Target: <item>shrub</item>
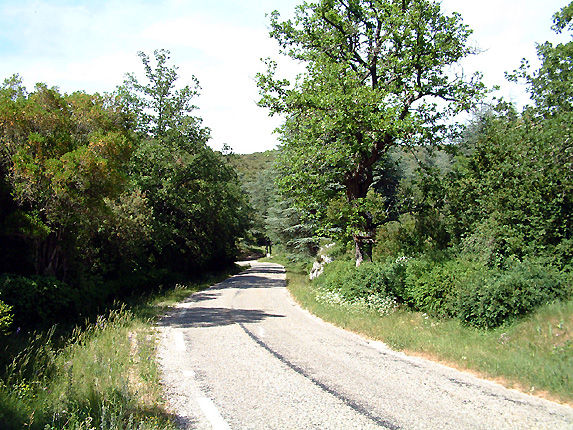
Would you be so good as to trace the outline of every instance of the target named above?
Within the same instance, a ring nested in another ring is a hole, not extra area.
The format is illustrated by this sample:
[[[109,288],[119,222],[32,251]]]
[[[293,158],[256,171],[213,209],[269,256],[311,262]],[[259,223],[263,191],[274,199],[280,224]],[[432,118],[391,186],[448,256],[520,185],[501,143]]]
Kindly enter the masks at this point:
[[[487,268],[480,262],[458,259],[439,261],[427,259],[414,259],[408,264],[405,282],[404,299],[413,309],[424,312],[436,317],[456,317],[459,291],[469,278],[475,278],[476,273],[481,273]]]
[[[0,335],[4,334],[7,330],[11,324],[12,320],[12,316],[11,311],[12,307],[7,305],[2,301],[0,299]]]
[[[401,239],[401,224],[397,221],[389,221],[378,228],[377,231],[375,244],[373,248],[373,257],[377,259],[381,259],[389,257],[394,257],[400,255],[403,245]]]
[[[0,278],[0,292],[5,303],[11,306],[14,317],[13,322],[16,327],[34,327],[42,325],[51,325],[56,323],[70,321],[70,318],[77,314],[79,303],[79,293],[67,284],[53,277],[37,276],[28,277],[4,274]]]
[[[440,263],[416,260],[409,265],[407,272],[406,285],[406,292],[408,301],[415,309],[437,317],[451,317],[454,313],[453,305],[456,292],[456,266],[455,262]]]
[[[517,318],[527,315],[541,305],[569,297],[571,292],[571,279],[564,273],[540,261],[528,260],[522,262],[518,261],[512,261],[503,269],[491,269],[480,274],[475,273],[460,291],[457,306],[457,316],[466,324],[480,328],[494,328],[508,323]]]
[[[397,270],[390,265],[377,263],[364,263],[359,267],[355,267],[354,263],[349,261],[336,261],[326,266],[324,274],[317,281],[320,287],[329,291],[337,291],[347,298],[366,297],[374,293],[384,295],[394,295],[395,290],[399,290],[401,280]]]
[[[391,312],[401,300],[404,287],[407,258],[400,258],[394,261],[389,260],[385,263],[363,263],[358,269],[351,261],[336,261],[326,266],[324,274],[315,281],[318,285],[321,297],[325,300],[332,303],[334,298],[342,304],[370,308],[382,315]]]

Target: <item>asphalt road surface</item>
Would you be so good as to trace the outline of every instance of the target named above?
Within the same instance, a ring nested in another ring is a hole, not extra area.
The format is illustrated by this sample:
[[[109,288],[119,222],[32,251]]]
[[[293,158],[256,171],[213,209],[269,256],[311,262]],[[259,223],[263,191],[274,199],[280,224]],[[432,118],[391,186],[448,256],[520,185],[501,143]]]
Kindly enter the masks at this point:
[[[284,269],[279,264],[253,263],[252,267],[244,272],[193,296],[181,303],[164,318],[160,326],[161,340],[159,351],[165,386],[170,406],[184,428],[201,429],[294,429],[457,429],[573,429],[573,408],[538,399],[426,360],[391,351],[380,342],[374,342],[327,324],[296,306],[285,287]]]

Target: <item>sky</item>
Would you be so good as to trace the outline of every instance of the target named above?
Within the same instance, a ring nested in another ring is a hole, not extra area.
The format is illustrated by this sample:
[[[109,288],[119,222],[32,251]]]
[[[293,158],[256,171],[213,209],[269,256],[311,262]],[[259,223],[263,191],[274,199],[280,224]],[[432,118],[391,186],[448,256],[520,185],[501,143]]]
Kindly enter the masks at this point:
[[[179,85],[192,85],[191,76],[198,78],[202,93],[194,102],[200,109],[194,113],[203,118],[203,125],[211,129],[210,146],[218,150],[226,143],[237,153],[251,153],[275,149],[278,136],[272,132],[280,124],[281,118],[268,116],[268,111],[255,105],[260,96],[254,79],[257,72],[264,72],[265,68],[260,59],[270,57],[281,61],[279,71],[291,77],[298,66],[280,58],[277,44],[269,38],[267,13],[278,10],[284,18],[291,17],[298,0],[0,0],[0,81],[18,73],[29,90],[38,82],[57,87],[63,92],[84,91],[88,93],[112,92],[123,82],[126,72],[143,78],[143,68],[137,52],[142,51],[152,56],[154,49],[168,49],[171,53],[171,65],[178,65]],[[459,12],[468,26],[474,30],[470,42],[482,51],[463,62],[466,73],[481,71],[488,86],[499,85],[503,88],[495,95],[512,101],[521,107],[529,101],[524,87],[506,82],[503,73],[518,68],[522,58],[527,58],[535,69],[538,64],[534,45],[548,40],[555,43],[571,40],[569,35],[556,35],[550,30],[553,14],[567,4],[569,0],[444,0],[441,5],[446,13]]]

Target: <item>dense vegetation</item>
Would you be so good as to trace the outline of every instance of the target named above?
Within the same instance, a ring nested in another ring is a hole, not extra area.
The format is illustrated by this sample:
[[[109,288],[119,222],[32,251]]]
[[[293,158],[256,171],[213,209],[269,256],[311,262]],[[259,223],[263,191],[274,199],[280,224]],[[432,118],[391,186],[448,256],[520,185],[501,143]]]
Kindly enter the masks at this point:
[[[88,315],[107,303],[126,295],[143,292],[152,286],[196,275],[207,269],[220,268],[234,261],[238,240],[249,228],[248,203],[234,171],[221,155],[208,147],[209,131],[193,113],[192,101],[198,95],[198,83],[176,90],[176,67],[168,67],[168,51],[155,51],[155,67],[144,53],[140,53],[147,82],[142,84],[130,73],[115,94],[93,95],[78,92],[68,95],[40,83],[29,93],[17,75],[6,80],[0,90],[0,120],[2,145],[0,155],[0,245],[3,257],[0,262],[0,323],[4,329],[12,318],[12,328],[27,329],[42,325],[76,321],[80,315]]]
[[[441,13],[439,3],[425,0],[409,1],[325,1],[317,3],[305,3],[295,9],[295,19],[281,22],[278,11],[271,15],[271,37],[277,40],[286,55],[306,65],[306,73],[301,75],[294,84],[276,77],[276,64],[268,59],[268,73],[257,75],[262,97],[260,105],[270,108],[271,114],[283,114],[287,118],[280,130],[281,149],[278,181],[282,190],[305,215],[322,226],[330,208],[326,201],[337,202],[336,212],[344,212],[348,220],[348,229],[354,241],[357,264],[370,260],[377,221],[373,213],[382,202],[371,192],[375,169],[390,148],[401,145],[413,145],[439,142],[447,129],[443,124],[447,118],[471,107],[483,95],[484,87],[478,74],[468,78],[455,70],[456,64],[475,51],[466,43],[471,32],[457,13],[447,17]]]
[[[293,257],[316,256],[321,245],[334,241],[337,247],[327,252],[339,261],[328,265],[314,283],[325,294],[343,302],[362,301],[384,304],[381,313],[397,306],[444,318],[455,318],[472,327],[491,328],[507,324],[547,303],[571,298],[573,243],[573,152],[571,131],[573,75],[570,68],[573,43],[537,45],[541,67],[533,72],[526,61],[508,78],[527,82],[533,104],[520,112],[503,100],[474,109],[474,121],[448,134],[444,115],[471,107],[483,89],[478,80],[450,82],[442,72],[469,52],[464,46],[468,33],[457,15],[446,18],[432,2],[356,2],[326,2],[298,7],[295,21],[280,22],[278,13],[273,14],[271,36],[278,40],[287,55],[307,63],[307,73],[293,85],[275,77],[274,63],[269,61],[269,72],[258,77],[263,97],[260,104],[287,115],[276,170],[266,175],[274,176],[280,198],[266,203],[268,229]],[[572,3],[554,15],[554,31],[571,30]],[[432,105],[427,95],[445,98],[450,105]],[[571,340],[562,340],[569,349]]]
[[[114,94],[63,93],[42,83],[29,92],[16,74],[0,86],[0,251],[0,428],[78,429],[105,428],[175,428],[173,421],[164,411],[154,354],[154,341],[148,319],[156,314],[119,308],[121,302],[140,303],[143,298],[178,281],[204,277],[206,272],[227,270],[235,260],[240,240],[251,226],[249,203],[234,170],[222,155],[208,147],[209,131],[194,114],[198,83],[178,89],[176,67],[168,66],[169,51],[157,50],[153,59],[139,52],[146,76],[142,84],[130,73]]]
[[[237,255],[239,242],[262,246],[271,244],[297,261],[319,261],[326,267],[309,290],[315,303],[337,306],[344,311],[360,307],[385,316],[399,309],[467,327],[485,335],[513,323],[537,309],[559,309],[565,316],[571,307],[573,240],[573,73],[571,66],[573,43],[537,45],[541,68],[532,72],[525,61],[509,78],[527,82],[533,104],[520,112],[504,101],[481,105],[485,91],[478,74],[465,81],[455,72],[458,62],[473,51],[466,43],[470,32],[458,15],[444,16],[438,4],[427,0],[332,1],[300,5],[293,21],[281,22],[278,12],[271,15],[271,33],[286,54],[308,66],[294,85],[277,77],[275,64],[269,59],[267,72],[258,76],[262,105],[285,117],[279,150],[243,156],[223,155],[208,148],[209,131],[194,114],[199,82],[177,89],[177,68],[168,66],[169,51],[157,50],[152,58],[140,52],[145,75],[143,83],[130,73],[114,94],[63,93],[42,83],[29,92],[16,74],[0,87],[0,294],[0,338],[5,346],[0,363],[8,366],[0,385],[0,420],[44,428],[92,428],[117,419],[117,428],[143,428],[135,421],[152,415],[169,427],[169,417],[150,414],[150,405],[138,403],[133,384],[133,363],[151,355],[147,341],[136,341],[146,352],[139,357],[128,341],[139,331],[130,312],[112,312],[110,319],[100,319],[58,346],[53,338],[31,335],[31,345],[12,362],[10,353],[31,329],[75,324],[100,314],[114,301],[230,264]],[[559,344],[544,346],[565,369],[573,356],[573,340],[560,319]],[[107,351],[130,357],[119,376],[101,369],[98,342],[107,343]],[[555,31],[572,30],[573,2],[554,15]],[[451,124],[452,115],[473,108],[474,120],[464,126]],[[104,388],[88,384],[85,379],[101,373],[110,384]],[[70,364],[77,359],[81,366],[95,365],[87,377]],[[142,377],[153,379],[154,369],[143,369]],[[116,332],[108,342],[104,326]]]

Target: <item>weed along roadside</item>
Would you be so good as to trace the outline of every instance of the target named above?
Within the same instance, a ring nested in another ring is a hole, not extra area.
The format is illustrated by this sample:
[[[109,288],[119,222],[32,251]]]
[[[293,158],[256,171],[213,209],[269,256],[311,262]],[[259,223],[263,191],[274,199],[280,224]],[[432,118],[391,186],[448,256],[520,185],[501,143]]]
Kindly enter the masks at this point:
[[[178,284],[128,306],[122,305],[67,333],[60,329],[56,335],[55,327],[49,330],[26,334],[22,332],[4,336],[0,351],[3,364],[0,386],[0,430],[36,429],[41,430],[72,429],[96,429],[117,430],[121,429],[174,430],[179,428],[174,418],[167,410],[156,357],[157,336],[156,320],[174,303],[229,276],[229,272],[207,279],[201,283]],[[14,358],[5,362],[9,355]]]
[[[317,281],[310,281],[308,276],[310,265],[302,263],[295,264],[285,259],[280,260],[287,270],[287,287],[294,299],[304,308],[326,321],[375,340],[383,341],[393,349],[439,362],[474,374],[520,391],[573,406],[573,381],[570,374],[573,364],[573,301],[558,301],[541,307],[531,315],[493,329],[481,329],[466,325],[453,318],[439,318],[398,306],[390,312],[381,312],[363,301],[345,302],[324,299],[324,292]]]

